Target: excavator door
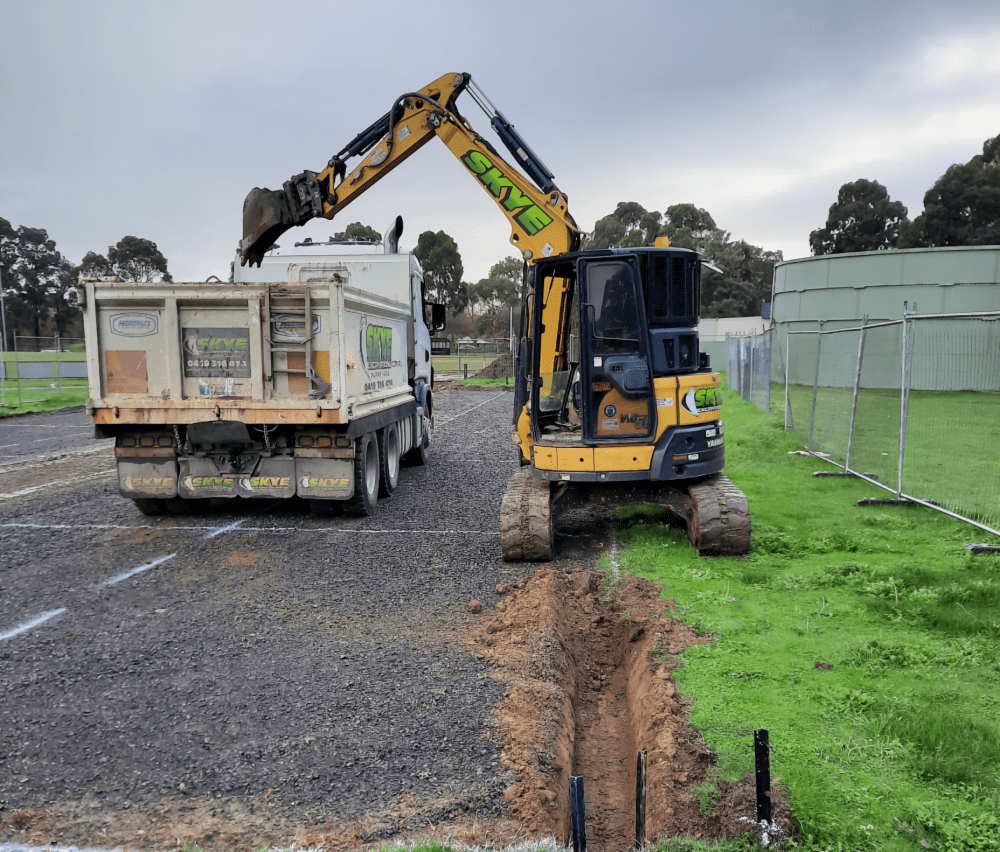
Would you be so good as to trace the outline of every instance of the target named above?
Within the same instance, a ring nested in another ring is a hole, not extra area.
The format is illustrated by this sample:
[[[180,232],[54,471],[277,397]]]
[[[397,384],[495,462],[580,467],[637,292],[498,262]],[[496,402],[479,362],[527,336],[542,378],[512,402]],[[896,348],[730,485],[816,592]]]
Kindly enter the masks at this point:
[[[651,439],[655,429],[655,403],[639,267],[634,257],[626,256],[581,259],[578,269],[580,282],[581,322],[580,396],[584,440],[600,443],[640,443]]]

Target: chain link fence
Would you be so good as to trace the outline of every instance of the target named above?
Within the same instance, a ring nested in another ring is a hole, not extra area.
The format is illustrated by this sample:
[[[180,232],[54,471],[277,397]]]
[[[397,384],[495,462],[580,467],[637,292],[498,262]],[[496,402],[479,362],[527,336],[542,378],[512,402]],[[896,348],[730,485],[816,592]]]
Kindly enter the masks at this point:
[[[766,412],[770,412],[772,403],[772,388],[781,386],[772,380],[773,367],[772,363],[773,341],[775,329],[771,328],[760,334],[727,337],[728,351],[727,374],[727,386]]]
[[[807,449],[893,493],[895,499],[922,503],[1000,536],[1000,479],[997,475],[1000,438],[1000,313],[918,315],[907,312],[901,320],[840,328],[788,332],[783,362],[785,426],[800,435]]]
[[[82,338],[52,337],[34,337],[14,335],[14,351],[3,352],[0,358],[0,406],[9,411],[29,410],[57,397],[70,396],[69,402],[85,402],[88,387],[84,343]]]

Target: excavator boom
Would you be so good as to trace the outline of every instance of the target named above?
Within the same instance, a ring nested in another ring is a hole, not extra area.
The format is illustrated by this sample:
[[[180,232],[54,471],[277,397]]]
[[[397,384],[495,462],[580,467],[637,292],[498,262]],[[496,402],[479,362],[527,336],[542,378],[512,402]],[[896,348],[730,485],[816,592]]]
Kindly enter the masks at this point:
[[[509,220],[512,230],[511,241],[529,262],[536,257],[546,257],[580,248],[583,235],[568,212],[566,198],[553,183],[552,175],[502,114],[496,111],[467,74],[447,74],[419,91],[405,93],[395,100],[391,109],[331,158],[323,172],[304,171],[284,183],[282,190],[253,189],[245,199],[243,237],[240,244],[241,264],[259,265],[264,255],[284,232],[317,217],[331,218],[437,135],[478,181]],[[532,179],[507,163],[490,143],[481,137],[459,112],[454,101],[466,90],[487,113],[498,135]],[[364,159],[348,172],[348,160],[363,155]]]

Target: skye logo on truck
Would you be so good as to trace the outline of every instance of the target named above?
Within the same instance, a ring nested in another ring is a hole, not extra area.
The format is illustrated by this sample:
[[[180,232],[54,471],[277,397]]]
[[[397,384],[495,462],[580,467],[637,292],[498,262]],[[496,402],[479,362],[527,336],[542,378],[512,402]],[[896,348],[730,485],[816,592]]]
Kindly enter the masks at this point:
[[[480,151],[470,150],[462,159],[463,163],[475,174],[507,211],[511,212],[518,211],[514,218],[528,234],[534,236],[553,220],[533,202],[530,197],[526,196]]]
[[[721,406],[721,393],[719,389],[708,387],[697,388],[691,387],[685,395],[682,402],[683,408],[695,417],[706,411],[719,410]]]
[[[390,369],[394,364],[392,358],[392,328],[371,324],[363,324],[361,332],[362,336],[361,344],[365,359],[366,370]]]

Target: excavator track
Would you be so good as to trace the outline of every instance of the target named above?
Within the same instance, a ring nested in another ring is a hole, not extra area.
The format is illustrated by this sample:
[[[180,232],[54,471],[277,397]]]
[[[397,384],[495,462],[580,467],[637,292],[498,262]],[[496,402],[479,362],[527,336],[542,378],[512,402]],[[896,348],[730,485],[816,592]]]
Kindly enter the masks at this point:
[[[501,505],[501,548],[504,561],[548,561],[552,560],[554,534],[553,530],[550,483],[531,476],[527,468],[522,468],[510,480]]]
[[[687,487],[688,504],[687,511],[687,529],[690,542],[703,556],[746,556],[750,550],[752,524],[747,499],[740,489],[722,474],[715,474]]]

